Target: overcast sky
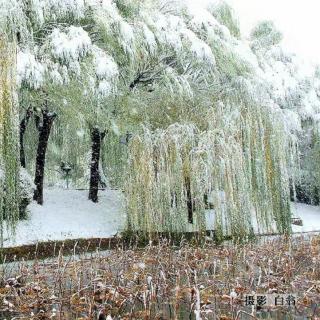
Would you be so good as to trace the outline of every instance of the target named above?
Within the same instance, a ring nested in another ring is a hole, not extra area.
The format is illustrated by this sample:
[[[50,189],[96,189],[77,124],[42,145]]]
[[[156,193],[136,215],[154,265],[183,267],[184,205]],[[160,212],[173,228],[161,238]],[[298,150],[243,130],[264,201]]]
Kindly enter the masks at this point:
[[[307,60],[320,63],[320,21],[319,17],[320,9],[320,0],[227,0],[233,7],[240,21],[243,36],[248,36],[253,26],[259,21],[267,19],[274,21],[278,28],[283,33],[284,37],[283,44],[290,50],[302,56]],[[201,5],[213,0],[188,0],[195,1]]]
[[[268,19],[273,20],[282,32],[284,36],[283,42],[286,47],[304,57],[305,59],[320,63],[320,21],[319,17],[320,11],[320,0],[234,0],[227,0],[234,7],[235,11],[239,18],[243,35],[249,35],[251,28],[260,20]]]

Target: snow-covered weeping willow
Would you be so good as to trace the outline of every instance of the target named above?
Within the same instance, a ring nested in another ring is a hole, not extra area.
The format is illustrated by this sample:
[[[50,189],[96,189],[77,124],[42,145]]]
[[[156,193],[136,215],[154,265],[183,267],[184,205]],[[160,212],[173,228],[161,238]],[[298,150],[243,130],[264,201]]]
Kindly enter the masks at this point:
[[[297,201],[308,202],[314,204],[319,204],[320,195],[319,178],[319,130],[320,108],[320,85],[318,68],[283,48],[281,44],[282,36],[272,21],[265,21],[258,24],[253,30],[251,34],[251,47],[258,59],[261,70],[260,74],[263,80],[270,97],[273,100],[274,104],[279,106],[285,116],[286,125],[293,136],[295,136],[299,155],[298,159],[290,169],[292,174],[292,194]]]
[[[0,212],[1,234],[4,220],[5,219],[9,227],[14,227],[15,223],[19,218],[19,192],[18,188],[19,184],[18,139],[17,123],[18,119],[18,114],[15,93],[15,49],[13,45],[8,42],[3,35],[0,39],[0,152]]]
[[[119,163],[117,154],[123,154],[124,144],[118,144],[122,137],[113,135],[110,125],[119,112],[113,98],[115,94],[129,102],[123,104],[122,108],[130,110],[132,101],[139,92],[148,92],[148,99],[154,100],[152,92],[164,87],[173,93],[178,92],[192,94],[191,83],[201,82],[196,77],[204,79],[212,70],[214,63],[214,57],[208,45],[190,29],[178,14],[160,13],[157,2],[147,1],[142,7],[137,1],[124,1],[123,5],[117,1],[55,1],[30,1],[27,15],[33,29],[34,41],[19,48],[17,77],[19,88],[22,118],[28,105],[37,109],[41,108],[44,90],[50,103],[50,108],[58,114],[50,139],[47,156],[46,166],[48,182],[56,183],[61,175],[57,171],[61,161],[71,162],[75,165],[73,173],[78,185],[86,185],[80,176],[84,174],[83,168],[89,165],[88,152],[90,145],[90,138],[88,126],[99,126],[102,131],[105,127],[109,132],[105,140],[106,146],[103,156],[104,170],[111,172],[110,182],[119,185],[122,178],[117,174],[121,171],[115,169]],[[34,159],[37,133],[31,120],[25,136],[26,154],[28,159]],[[71,142],[82,146],[74,151],[69,148]],[[34,163],[29,161],[27,165],[29,171],[34,172]],[[126,126],[122,125],[122,135],[129,131]],[[131,97],[131,104],[126,97]]]
[[[173,124],[166,129],[153,132],[147,129],[140,135],[135,136],[131,141],[129,147],[129,172],[126,187],[128,219],[128,229],[135,231],[152,232],[203,231],[207,229],[214,229],[218,237],[229,235],[241,237],[251,234],[255,228],[261,232],[276,231],[283,233],[290,231],[289,178],[287,168],[289,156],[287,135],[276,115],[261,107],[244,105],[227,107],[222,104],[209,112],[209,129],[201,133],[194,124]],[[188,182],[190,182],[190,189],[194,210],[194,225],[188,224]],[[209,206],[213,207],[215,219],[213,226],[206,223],[205,209]]]
[[[26,3],[20,0],[0,1],[15,14],[8,15],[8,24],[14,35],[19,31],[21,40],[18,51],[17,76],[22,117],[29,106],[37,110],[41,109],[45,92],[51,110],[57,112],[58,116],[50,137],[46,165],[48,183],[58,185],[62,175],[58,170],[62,160],[74,164],[74,185],[87,186],[85,175],[90,163],[90,127],[97,126],[102,130],[107,129],[108,133],[104,141],[102,164],[112,186],[127,187],[129,198],[128,205],[132,227],[137,228],[138,211],[149,213],[140,217],[139,228],[146,230],[144,219],[152,222],[153,216],[166,222],[164,229],[175,229],[180,221],[166,218],[180,215],[175,212],[181,212],[180,230],[187,229],[185,184],[188,177],[196,209],[194,223],[203,229],[204,223],[204,194],[214,201],[217,222],[222,219],[220,233],[247,234],[257,219],[251,219],[250,212],[256,212],[259,226],[271,227],[275,214],[278,229],[283,232],[288,221],[286,160],[296,157],[286,147],[288,142],[277,120],[260,108],[233,102],[232,107],[215,108],[210,117],[210,123],[206,127],[204,110],[214,103],[208,99],[207,91],[216,92],[216,100],[223,96],[229,97],[235,91],[230,84],[242,77],[265,82],[275,109],[292,107],[293,97],[301,96],[296,87],[304,87],[305,81],[300,81],[291,89],[291,81],[283,81],[282,76],[290,73],[297,74],[287,59],[273,47],[282,37],[268,23],[254,31],[251,49],[241,40],[238,24],[230,7],[220,1],[215,1],[206,9],[198,6],[196,1],[76,0],[33,0]],[[179,155],[178,159],[189,159],[182,168],[165,153],[156,159],[168,163],[163,172],[163,187],[150,170],[147,175],[156,189],[151,190],[137,182],[145,177],[147,168],[137,161],[137,167],[130,167],[130,180],[134,184],[128,187],[126,177],[121,175],[126,169],[126,133],[137,133],[142,123],[151,128],[162,128],[155,133],[147,132],[134,138],[130,146],[130,163],[135,161],[135,151],[144,154],[147,165],[151,165],[150,146]],[[33,172],[38,133],[32,120],[27,129],[25,140],[29,172]],[[299,121],[299,115],[287,109],[289,127]],[[222,165],[229,174],[228,179],[222,175],[215,176]],[[175,138],[159,139],[172,130],[176,132]],[[176,126],[174,122],[195,124],[193,126]],[[295,106],[305,113],[304,103]],[[281,91],[282,83],[288,84],[288,89]],[[236,166],[244,166],[246,170],[235,170]],[[121,130],[111,128],[115,122]],[[272,206],[268,205],[271,198]]]

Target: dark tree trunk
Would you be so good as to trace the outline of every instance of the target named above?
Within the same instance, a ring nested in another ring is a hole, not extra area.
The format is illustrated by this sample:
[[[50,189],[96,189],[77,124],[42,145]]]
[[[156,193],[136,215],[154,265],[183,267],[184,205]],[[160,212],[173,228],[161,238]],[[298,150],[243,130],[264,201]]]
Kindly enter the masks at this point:
[[[194,206],[194,202],[192,198],[191,189],[191,187],[190,178],[188,177],[185,178],[185,183],[187,199],[188,218],[188,222],[192,224],[193,224],[193,218]]]
[[[33,113],[31,108],[28,108],[28,109],[24,118],[21,120],[20,125],[20,163],[23,168],[26,168],[26,162],[24,146],[24,135],[30,118],[32,114]]]
[[[42,124],[40,124],[39,118],[36,120],[39,132],[39,138],[37,151],[36,162],[35,180],[34,181],[36,188],[33,199],[37,201],[38,204],[43,205],[43,186],[44,176],[45,160],[47,147],[51,129],[54,120],[57,114],[46,111],[42,111]]]
[[[101,144],[105,136],[106,132],[106,131],[101,132],[100,129],[95,127],[91,131],[92,151],[92,155],[90,167],[90,180],[89,195],[89,199],[94,202],[98,202],[98,193],[100,176],[99,173],[99,164],[101,148]]]

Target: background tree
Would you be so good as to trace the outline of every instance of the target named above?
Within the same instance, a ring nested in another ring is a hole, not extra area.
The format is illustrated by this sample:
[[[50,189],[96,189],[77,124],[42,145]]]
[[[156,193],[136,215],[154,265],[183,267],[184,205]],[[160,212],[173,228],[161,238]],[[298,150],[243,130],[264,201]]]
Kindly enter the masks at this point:
[[[271,21],[268,21],[259,23],[253,30],[251,36],[251,45],[258,59],[260,76],[263,80],[267,97],[272,103],[275,108],[280,108],[288,133],[292,139],[292,155],[295,161],[291,161],[291,186],[292,200],[296,199],[303,202],[319,204],[319,181],[317,153],[318,145],[318,121],[320,110],[319,80],[316,67],[284,49],[281,44],[282,36]]]
[[[291,180],[298,176],[291,169],[300,169],[292,163],[298,156],[298,151],[307,149],[296,141],[306,132],[310,118],[315,124],[318,98],[316,73],[314,68],[308,76],[294,56],[285,53],[280,44],[281,35],[271,22],[263,22],[253,30],[250,46],[241,38],[238,22],[231,8],[225,2],[214,3],[202,8],[191,2],[121,0],[113,1],[58,1],[54,2],[11,2],[19,9],[17,17],[7,19],[16,26],[15,35],[19,43],[17,57],[17,82],[19,87],[21,162],[31,172],[35,172],[36,191],[35,199],[42,204],[43,185],[57,185],[61,177],[58,171],[61,162],[71,162],[74,169],[72,185],[82,187],[89,185],[89,198],[97,203],[99,186],[105,171],[111,185],[124,189],[124,178],[129,170],[128,161],[132,155],[130,140],[139,136],[148,137],[144,132],[163,132],[180,124],[184,129],[195,126],[200,133],[219,132],[226,147],[230,145],[237,149],[238,160],[246,165],[245,175],[240,177],[230,166],[229,174],[236,179],[248,180],[249,191],[224,180],[217,189],[230,188],[238,191],[233,198],[238,200],[230,210],[238,217],[249,207],[249,200],[243,196],[244,189],[265,218],[287,223],[288,211],[288,168]],[[194,190],[198,185],[192,178],[188,165],[180,173],[182,184],[180,191],[188,197],[182,201],[187,207],[189,222],[193,221],[193,214],[197,198],[201,203],[213,184],[208,184],[207,190],[199,190],[200,198],[195,196]],[[291,140],[272,140],[275,133],[282,132],[281,125]],[[211,161],[228,160],[226,154],[221,149]],[[265,140],[255,140],[253,132],[260,138],[267,132]],[[178,133],[177,141],[184,135],[183,130]],[[274,207],[266,206],[271,197]],[[281,160],[275,165],[275,154]],[[318,136],[313,125],[313,136]],[[319,145],[314,138],[313,146]],[[176,189],[169,196],[175,196]]]
[[[19,181],[19,155],[18,124],[18,106],[16,93],[15,72],[16,42],[16,35],[19,30],[24,34],[24,22],[21,7],[17,2],[13,1],[12,2],[0,1],[0,83],[0,228],[1,244],[3,233],[4,221],[6,222],[6,226],[9,230],[13,231],[19,216],[19,205],[21,202],[21,193]]]

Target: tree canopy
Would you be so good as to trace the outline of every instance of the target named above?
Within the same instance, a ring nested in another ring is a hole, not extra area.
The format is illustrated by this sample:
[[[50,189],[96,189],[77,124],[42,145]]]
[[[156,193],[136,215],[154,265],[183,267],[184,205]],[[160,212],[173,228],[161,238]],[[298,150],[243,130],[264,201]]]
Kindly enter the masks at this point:
[[[253,223],[250,219],[252,207],[263,224],[272,224],[274,219],[280,231],[289,229],[289,187],[294,195],[307,188],[311,203],[317,199],[319,170],[316,159],[319,149],[318,129],[317,125],[320,112],[319,93],[319,71],[313,66],[307,67],[294,55],[285,51],[281,45],[282,35],[271,21],[260,22],[253,30],[249,42],[242,39],[237,19],[231,7],[223,1],[213,1],[206,7],[200,7],[191,1],[89,0],[17,0],[1,2],[2,24],[10,42],[17,44],[16,81],[21,122],[25,127],[19,144],[25,144],[26,167],[30,173],[39,170],[39,146],[37,142],[46,119],[54,115],[46,139],[43,166],[47,184],[61,184],[61,174],[57,172],[61,162],[70,162],[74,165],[73,186],[85,186],[92,175],[99,179],[106,175],[111,185],[126,188],[123,182],[129,173],[132,184],[128,189],[128,208],[135,216],[141,209],[147,217],[151,211],[169,212],[174,197],[185,211],[190,197],[195,199],[196,209],[205,210],[202,196],[224,194],[227,200],[219,199],[213,203],[222,212],[223,203],[229,203],[224,209],[228,218],[236,220],[221,226],[222,234],[242,220],[241,234],[250,232]],[[147,155],[145,166],[164,161],[169,165],[145,174],[135,156]],[[146,177],[152,180],[153,191],[141,188],[143,196],[135,191]],[[160,196],[167,201],[160,210],[153,202]],[[157,170],[167,175],[163,187],[157,175]],[[159,156],[151,151],[158,147],[165,153]],[[237,170],[236,163],[241,163],[242,176]],[[182,150],[176,146],[181,142],[187,148]],[[173,136],[162,142],[168,132]],[[180,181],[180,185],[174,184],[171,178]],[[194,161],[202,151],[204,157]],[[218,219],[223,220],[226,216],[218,214]],[[90,161],[90,144],[92,148]]]

